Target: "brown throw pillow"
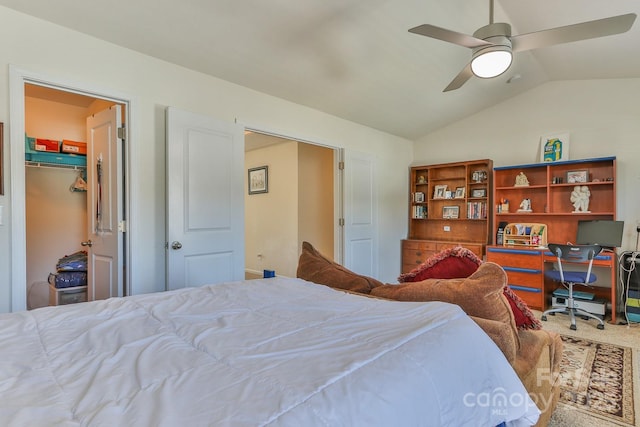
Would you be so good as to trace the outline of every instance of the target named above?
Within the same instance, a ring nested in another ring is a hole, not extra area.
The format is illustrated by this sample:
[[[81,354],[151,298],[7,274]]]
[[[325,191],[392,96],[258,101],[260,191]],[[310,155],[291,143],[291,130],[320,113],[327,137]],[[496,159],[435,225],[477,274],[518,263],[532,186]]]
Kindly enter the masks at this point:
[[[353,272],[325,257],[319,252],[308,242],[303,242],[302,249],[297,270],[297,277],[312,282],[336,288],[368,294],[374,288],[382,285],[382,282],[367,276],[360,275]]]
[[[517,331],[513,313],[509,304],[503,292],[507,279],[506,272],[498,265],[491,262],[485,262],[479,266],[475,273],[466,278],[448,279],[429,279],[418,282],[413,282],[396,285],[385,285],[374,288],[371,292],[372,295],[403,301],[440,301],[452,303],[460,306],[468,315],[502,322],[509,325],[517,341]]]

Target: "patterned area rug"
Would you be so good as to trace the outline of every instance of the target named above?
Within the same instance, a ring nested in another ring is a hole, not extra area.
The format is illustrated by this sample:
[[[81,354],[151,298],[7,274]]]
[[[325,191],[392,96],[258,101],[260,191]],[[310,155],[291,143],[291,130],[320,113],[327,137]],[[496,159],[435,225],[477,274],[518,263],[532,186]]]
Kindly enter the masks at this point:
[[[561,362],[561,382],[560,401],[574,408],[605,419],[633,426],[635,425],[632,366],[632,348],[591,341],[579,338],[561,336],[564,343],[563,358]]]

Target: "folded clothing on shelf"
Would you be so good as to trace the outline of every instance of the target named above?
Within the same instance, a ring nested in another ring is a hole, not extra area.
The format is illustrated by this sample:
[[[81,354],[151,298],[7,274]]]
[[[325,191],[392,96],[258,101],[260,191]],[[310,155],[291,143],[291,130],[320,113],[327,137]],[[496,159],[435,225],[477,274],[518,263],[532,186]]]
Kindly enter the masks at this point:
[[[56,267],[58,272],[67,271],[87,271],[87,251],[78,251],[70,255],[66,255],[58,260]]]

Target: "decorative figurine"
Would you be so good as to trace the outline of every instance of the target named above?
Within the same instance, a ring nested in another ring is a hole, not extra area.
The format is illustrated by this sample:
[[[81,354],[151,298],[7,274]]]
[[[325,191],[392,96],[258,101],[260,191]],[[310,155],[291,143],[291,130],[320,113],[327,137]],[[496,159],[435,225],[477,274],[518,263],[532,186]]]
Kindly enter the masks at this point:
[[[580,213],[578,212],[586,213],[591,212],[588,210],[589,206],[590,198],[591,194],[588,186],[575,186],[570,196],[570,200],[573,204],[574,208],[574,213]]]
[[[516,177],[515,181],[515,185],[516,187],[525,186],[529,186],[529,182],[526,176],[523,172],[520,172]]]
[[[531,200],[527,198],[528,199],[523,199],[520,205],[520,209],[518,209],[518,212],[532,212],[531,205]]]
[[[487,179],[487,175],[486,171],[480,170],[476,170],[478,171],[473,171],[472,176],[472,180],[477,183],[483,182]]]

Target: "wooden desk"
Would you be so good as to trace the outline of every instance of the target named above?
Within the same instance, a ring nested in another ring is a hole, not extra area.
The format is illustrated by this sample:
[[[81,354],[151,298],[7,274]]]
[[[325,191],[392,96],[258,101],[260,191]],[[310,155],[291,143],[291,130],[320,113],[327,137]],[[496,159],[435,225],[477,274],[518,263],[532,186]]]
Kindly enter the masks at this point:
[[[560,285],[556,282],[545,278],[545,269],[552,268],[550,264],[557,262],[557,258],[546,248],[535,248],[503,246],[487,246],[487,261],[494,262],[502,266],[507,274],[509,287],[532,308],[544,311],[549,305],[552,292]],[[576,290],[583,290],[596,294],[597,297],[605,299],[611,303],[611,323],[616,324],[616,284],[617,258],[615,252],[603,252],[593,260],[593,266],[609,269],[606,282],[610,287],[582,287],[576,284]]]

